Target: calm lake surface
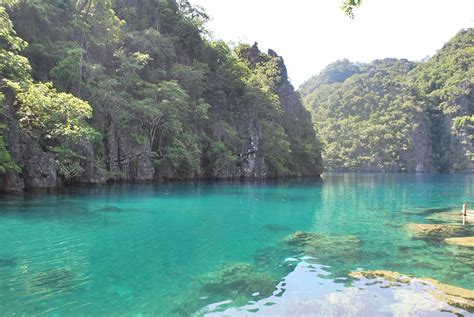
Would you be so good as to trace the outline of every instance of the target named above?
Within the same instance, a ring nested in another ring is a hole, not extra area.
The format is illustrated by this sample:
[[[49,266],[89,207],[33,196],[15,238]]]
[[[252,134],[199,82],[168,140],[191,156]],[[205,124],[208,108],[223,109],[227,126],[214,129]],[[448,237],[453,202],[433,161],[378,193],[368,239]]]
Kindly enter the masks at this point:
[[[474,290],[474,249],[451,246],[438,239],[414,237],[407,232],[406,225],[412,223],[440,223],[438,213],[460,209],[464,201],[474,206],[474,175],[387,174],[330,174],[319,180],[295,180],[255,182],[176,183],[151,185],[122,185],[69,189],[59,194],[37,194],[26,196],[8,196],[0,198],[0,311],[2,316],[31,315],[60,316],[155,316],[226,315],[274,316],[295,313],[307,316],[370,313],[389,316],[406,309],[419,315],[430,315],[434,307],[416,286],[401,288],[403,296],[379,285],[370,286],[347,278],[350,271],[383,269],[436,279],[442,282]],[[285,242],[296,230],[319,234],[326,245],[309,254]],[[408,298],[416,299],[417,306],[426,299],[426,306],[415,307]],[[465,229],[474,236],[473,225]]]

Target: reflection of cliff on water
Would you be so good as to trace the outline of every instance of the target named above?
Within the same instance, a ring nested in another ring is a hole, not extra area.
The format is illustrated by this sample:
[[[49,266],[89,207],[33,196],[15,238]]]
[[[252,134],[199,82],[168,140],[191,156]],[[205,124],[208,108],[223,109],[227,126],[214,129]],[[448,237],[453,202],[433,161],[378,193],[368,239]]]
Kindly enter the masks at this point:
[[[328,278],[327,267],[317,264],[311,264],[312,259],[308,258],[298,264],[294,271],[287,275],[278,285],[272,296],[257,301],[238,308],[232,308],[219,312],[219,305],[211,305],[201,310],[198,314],[209,316],[247,316],[250,311],[255,316],[406,316],[410,315],[423,316],[431,316],[436,313],[454,316],[471,316],[472,314],[461,308],[451,305],[444,299],[436,294],[437,281],[432,283],[414,278],[401,279],[400,283],[389,278],[379,277],[366,277],[361,274],[355,279],[348,278]],[[458,297],[459,302],[450,302],[454,304],[465,303],[465,299]]]

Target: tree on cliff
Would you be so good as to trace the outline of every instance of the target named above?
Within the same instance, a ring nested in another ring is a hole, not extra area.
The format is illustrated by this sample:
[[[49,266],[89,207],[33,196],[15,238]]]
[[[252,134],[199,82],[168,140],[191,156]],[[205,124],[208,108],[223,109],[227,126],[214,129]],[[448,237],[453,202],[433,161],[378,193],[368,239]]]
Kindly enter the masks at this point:
[[[30,132],[32,137],[37,138],[45,149],[49,146],[54,146],[58,166],[66,166],[63,161],[65,157],[60,154],[66,151],[58,151],[65,144],[72,144],[81,137],[90,137],[93,133],[93,129],[89,127],[85,120],[92,116],[92,109],[88,103],[70,94],[56,91],[51,83],[34,83],[30,75],[31,67],[27,58],[19,54],[28,46],[26,42],[17,36],[9,16],[4,6],[0,6],[0,112],[13,100],[17,110],[13,117],[5,113],[1,113],[8,125],[18,121],[25,130]],[[13,161],[1,134],[0,135],[0,173],[10,172],[17,173],[21,170],[17,163]],[[7,125],[0,125],[0,129],[5,127]]]
[[[0,116],[7,116],[3,113],[6,106],[7,99],[11,99],[10,95],[21,89],[27,85],[30,79],[29,73],[30,67],[27,59],[19,54],[21,50],[28,44],[17,36],[12,23],[4,7],[0,5]],[[12,172],[16,173],[20,171],[19,166],[13,161],[4,141],[2,131],[6,126],[0,123],[0,174],[7,172]]]

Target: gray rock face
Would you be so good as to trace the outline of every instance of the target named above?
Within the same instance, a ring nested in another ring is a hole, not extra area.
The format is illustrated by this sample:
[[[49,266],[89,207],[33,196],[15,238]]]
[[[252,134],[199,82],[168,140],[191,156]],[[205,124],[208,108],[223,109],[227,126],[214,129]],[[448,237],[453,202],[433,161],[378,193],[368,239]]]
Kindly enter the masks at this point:
[[[10,172],[8,172],[0,177],[0,189],[3,189],[3,191],[11,193],[20,193],[24,192],[25,188],[25,184],[24,179]]]
[[[84,171],[76,180],[77,182],[82,183],[100,184],[106,182],[106,178],[103,169],[99,165],[95,158],[94,151],[92,145],[89,141],[85,140],[81,140],[78,145],[75,146],[76,153],[87,158],[83,166]]]
[[[254,178],[262,178],[266,176],[266,166],[264,160],[264,158],[259,155],[259,145],[261,137],[261,132],[257,125],[254,123],[249,125],[248,132],[250,137],[249,142],[245,151],[240,154],[240,163],[241,167],[240,174],[241,177]]]
[[[270,61],[276,63],[279,75],[279,80],[274,85],[274,91],[278,97],[283,111],[283,127],[290,140],[293,140],[291,146],[294,162],[298,167],[302,176],[319,176],[322,172],[322,160],[320,150],[312,152],[312,157],[308,157],[308,153],[304,153],[305,142],[310,143],[316,138],[311,121],[311,115],[302,103],[300,97],[289,80],[286,67],[283,58],[270,48],[266,55],[260,51],[256,43],[247,49],[240,52],[241,56],[248,61],[250,68],[254,67],[260,63],[265,63]],[[264,166],[264,161],[257,162],[257,166]],[[260,173],[267,176],[272,176],[262,170]]]
[[[11,154],[13,160],[17,162],[22,168],[20,175],[16,176],[10,173],[1,176],[1,182],[3,190],[14,192],[18,192],[24,189],[46,189],[56,187],[60,185],[60,180],[57,176],[53,154],[43,151],[38,144],[35,139],[23,132],[20,128],[13,124],[9,124],[4,131],[4,137]],[[6,109],[7,115],[13,115],[13,109]]]
[[[456,127],[455,123],[450,117],[451,121],[449,127],[451,129],[453,138],[450,145],[453,152],[457,154],[454,158],[454,167],[460,170],[465,170],[470,172],[474,172],[474,159],[471,158],[474,156],[474,138],[472,132],[465,127]],[[471,116],[474,110],[474,84],[470,84],[469,87],[470,94],[462,95],[451,103],[459,106],[458,116]]]
[[[433,160],[433,148],[430,136],[429,120],[424,113],[417,113],[413,119],[417,122],[416,127],[410,134],[412,145],[411,149],[406,153],[404,153],[403,160],[407,165],[407,171],[412,172],[435,172],[436,170],[435,164]]]
[[[151,154],[151,147],[148,139],[145,139],[144,144],[136,144],[132,139],[130,133],[118,129],[118,123],[116,123],[116,119],[112,114],[109,118],[110,122],[106,129],[104,141],[106,157],[106,163],[109,174],[109,179],[117,181],[148,181],[153,179],[155,171],[152,163]]]
[[[432,131],[437,131],[437,137],[432,142],[433,153],[432,154],[439,167],[439,170],[443,172],[474,172],[474,161],[472,158],[474,151],[474,140],[472,131],[466,126],[459,126],[458,121],[460,117],[472,115],[474,108],[474,85],[471,84],[467,89],[468,93],[447,101],[447,107],[457,111],[448,112],[439,110],[438,116],[443,118],[432,123]]]
[[[53,154],[42,151],[35,141],[26,136],[22,145],[22,175],[25,181],[26,189],[44,189],[56,187],[61,184],[56,172],[56,168]]]
[[[145,181],[152,180],[154,176],[154,168],[150,156],[151,158],[151,152],[149,143],[147,143],[147,148],[142,150],[146,153],[145,158],[145,159],[138,160],[133,166],[133,170],[135,175],[135,180]]]

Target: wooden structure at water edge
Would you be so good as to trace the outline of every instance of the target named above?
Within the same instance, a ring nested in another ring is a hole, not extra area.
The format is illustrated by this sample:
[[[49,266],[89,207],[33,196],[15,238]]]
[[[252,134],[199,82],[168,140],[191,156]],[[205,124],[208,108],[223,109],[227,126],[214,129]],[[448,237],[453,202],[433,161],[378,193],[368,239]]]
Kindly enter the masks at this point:
[[[474,221],[474,210],[468,210],[468,206],[465,202],[463,205],[462,215],[463,221],[463,225],[464,225],[466,221]]]

